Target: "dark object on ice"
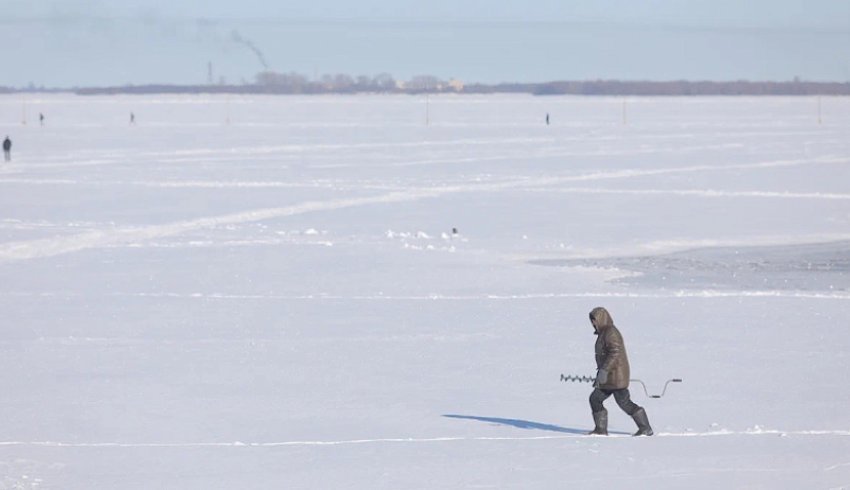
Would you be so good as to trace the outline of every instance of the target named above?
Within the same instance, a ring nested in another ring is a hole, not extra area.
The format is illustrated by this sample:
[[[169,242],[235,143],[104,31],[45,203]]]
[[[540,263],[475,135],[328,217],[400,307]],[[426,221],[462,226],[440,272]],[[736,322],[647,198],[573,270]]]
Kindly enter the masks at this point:
[[[643,408],[631,401],[628,389],[630,378],[630,369],[627,354],[622,336],[614,324],[611,316],[605,308],[597,307],[590,312],[589,317],[597,338],[595,345],[595,354],[598,373],[594,385],[594,389],[589,398],[590,405],[596,421],[596,413],[605,412],[603,402],[613,394],[617,404],[624,412],[633,417],[638,425],[638,432],[634,435],[651,435],[652,431]]]
[[[452,233],[456,235],[457,233],[458,235],[458,231],[457,228],[452,228]]]
[[[550,124],[550,117],[548,112],[546,115],[545,121],[547,126],[548,125]]]
[[[5,160],[7,162],[11,160],[11,151],[12,143],[9,137],[7,135],[3,142],[3,148]]]
[[[43,113],[39,113],[39,117],[40,125],[42,126],[44,125],[44,121],[45,117],[44,117]]]
[[[134,113],[131,112],[130,115],[130,123],[131,125],[135,125],[135,117]]]

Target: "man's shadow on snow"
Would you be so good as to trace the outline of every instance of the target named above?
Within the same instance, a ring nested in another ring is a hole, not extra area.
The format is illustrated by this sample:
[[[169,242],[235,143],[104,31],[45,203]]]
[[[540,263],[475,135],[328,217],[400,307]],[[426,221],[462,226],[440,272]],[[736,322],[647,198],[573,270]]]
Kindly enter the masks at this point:
[[[446,414],[442,417],[460,419],[473,420],[500,425],[505,425],[528,430],[539,430],[579,435],[586,435],[591,428],[583,429],[570,428],[547,424],[523,420],[502,418],[486,417],[464,415]],[[613,431],[609,431],[610,434],[627,434],[621,432]]]

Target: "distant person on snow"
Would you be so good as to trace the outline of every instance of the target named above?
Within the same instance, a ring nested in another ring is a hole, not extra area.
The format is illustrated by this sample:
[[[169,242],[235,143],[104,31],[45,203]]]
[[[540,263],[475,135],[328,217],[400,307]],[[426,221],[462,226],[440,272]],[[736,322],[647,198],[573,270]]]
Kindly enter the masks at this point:
[[[131,112],[130,115],[130,125],[135,125],[135,117],[134,113]]]
[[[3,142],[3,149],[6,163],[7,162],[11,160],[11,151],[12,143],[9,137],[7,135],[5,139]]]
[[[40,125],[43,126],[44,124],[45,117],[44,116],[42,113],[39,113],[39,117]]]
[[[549,125],[550,123],[550,117],[549,113],[546,113],[546,115],[545,119],[546,125]]]
[[[616,402],[621,409],[633,418],[638,427],[638,431],[633,435],[638,436],[644,435],[652,436],[653,432],[644,409],[631,401],[628,388],[630,379],[630,368],[622,335],[615,326],[609,313],[605,308],[597,307],[590,312],[590,321],[594,328],[597,339],[595,345],[595,356],[598,369],[593,391],[589,399],[595,426],[594,430],[588,433],[592,435],[608,435],[607,427],[608,415],[603,403],[609,396],[614,395]]]

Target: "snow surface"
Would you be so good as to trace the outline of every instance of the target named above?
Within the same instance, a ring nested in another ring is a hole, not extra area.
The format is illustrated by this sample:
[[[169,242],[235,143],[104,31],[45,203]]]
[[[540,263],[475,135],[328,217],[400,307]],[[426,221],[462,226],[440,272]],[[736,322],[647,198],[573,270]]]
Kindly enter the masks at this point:
[[[850,279],[850,98],[823,97],[820,125],[816,98],[627,98],[609,98],[502,96],[430,96],[428,127],[424,98],[403,96],[302,97],[174,96],[111,97],[0,96],[0,131],[13,138],[13,161],[0,165],[0,390],[0,488],[107,489],[360,488],[850,488]],[[634,375],[656,393],[670,377],[684,378],[660,399],[648,399],[637,384],[632,397],[646,408],[658,437],[630,438],[634,423],[609,400],[611,438],[577,436],[591,427],[587,384],[559,382],[559,375],[594,373],[592,332],[586,313],[600,305],[607,307],[625,336]]]

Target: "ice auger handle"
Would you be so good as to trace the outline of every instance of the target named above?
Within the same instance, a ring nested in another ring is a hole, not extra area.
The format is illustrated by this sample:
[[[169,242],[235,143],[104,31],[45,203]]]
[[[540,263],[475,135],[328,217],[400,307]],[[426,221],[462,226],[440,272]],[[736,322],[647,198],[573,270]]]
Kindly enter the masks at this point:
[[[661,393],[662,394],[656,395],[650,395],[647,390],[645,383],[639,379],[631,379],[630,382],[640,383],[642,386],[647,397],[653,398],[657,399],[663,397],[666,392],[667,388],[670,383],[681,383],[683,379],[677,378],[667,380]]]

